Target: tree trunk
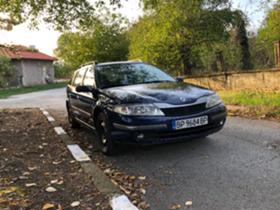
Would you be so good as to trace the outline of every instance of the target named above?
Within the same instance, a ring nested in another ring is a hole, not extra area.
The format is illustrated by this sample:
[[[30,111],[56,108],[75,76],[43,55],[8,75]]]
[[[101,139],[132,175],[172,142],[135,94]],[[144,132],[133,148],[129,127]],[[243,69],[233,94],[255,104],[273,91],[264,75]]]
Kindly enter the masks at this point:
[[[183,71],[184,75],[192,75],[193,71],[192,73],[192,67],[193,67],[190,58],[191,60],[191,48],[186,45],[183,45],[181,48],[180,52],[181,54],[181,60],[183,67]]]

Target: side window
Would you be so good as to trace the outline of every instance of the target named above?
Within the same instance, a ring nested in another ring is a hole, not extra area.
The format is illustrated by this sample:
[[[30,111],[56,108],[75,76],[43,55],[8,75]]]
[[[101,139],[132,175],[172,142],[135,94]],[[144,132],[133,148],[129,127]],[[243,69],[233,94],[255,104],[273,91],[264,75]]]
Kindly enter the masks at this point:
[[[76,74],[76,76],[73,83],[73,86],[77,86],[82,85],[83,80],[86,69],[84,68],[80,69]]]
[[[76,79],[77,72],[74,72],[72,77],[69,83],[71,85],[75,84],[74,83],[75,77]]]
[[[84,81],[84,85],[87,86],[95,86],[95,82],[94,71],[92,67],[89,67],[87,72],[86,73]]]

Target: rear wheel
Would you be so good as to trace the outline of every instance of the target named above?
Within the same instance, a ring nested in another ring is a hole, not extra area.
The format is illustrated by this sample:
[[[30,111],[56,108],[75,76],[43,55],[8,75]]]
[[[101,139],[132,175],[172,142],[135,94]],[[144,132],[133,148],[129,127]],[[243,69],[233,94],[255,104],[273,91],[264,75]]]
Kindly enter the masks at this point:
[[[68,108],[68,121],[71,128],[76,129],[81,127],[81,126],[77,120],[75,118],[72,112],[72,109],[70,108]]]
[[[99,138],[99,141],[101,146],[101,150],[103,154],[108,155],[112,155],[116,154],[118,150],[117,147],[117,146],[113,141],[111,134],[110,128],[108,122],[104,113],[100,113],[97,118],[97,130]]]

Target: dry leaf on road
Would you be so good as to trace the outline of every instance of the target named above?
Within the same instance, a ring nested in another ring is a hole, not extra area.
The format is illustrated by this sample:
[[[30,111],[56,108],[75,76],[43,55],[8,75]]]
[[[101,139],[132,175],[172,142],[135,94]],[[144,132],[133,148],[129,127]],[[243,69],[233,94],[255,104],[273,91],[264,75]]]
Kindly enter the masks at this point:
[[[47,203],[42,207],[42,210],[47,210],[55,207],[53,204]]]
[[[46,190],[46,192],[56,192],[58,190],[56,188],[52,187],[47,187]]]

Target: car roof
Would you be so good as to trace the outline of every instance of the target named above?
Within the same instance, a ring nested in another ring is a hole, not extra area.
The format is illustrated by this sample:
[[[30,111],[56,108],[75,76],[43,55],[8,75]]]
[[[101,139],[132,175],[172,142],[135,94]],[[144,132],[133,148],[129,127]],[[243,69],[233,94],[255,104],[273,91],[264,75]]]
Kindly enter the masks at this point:
[[[109,62],[99,63],[95,65],[97,66],[101,66],[112,65],[127,64],[131,64],[144,63],[140,61],[117,61],[115,62]]]
[[[95,66],[99,67],[98,66],[118,65],[121,64],[136,64],[145,63],[141,61],[137,61],[137,60],[135,61],[118,61],[112,62],[96,63]],[[92,63],[86,64],[82,66],[78,69],[75,71],[73,72],[75,73],[79,71],[83,68],[84,68],[94,65],[94,63],[93,61]]]

